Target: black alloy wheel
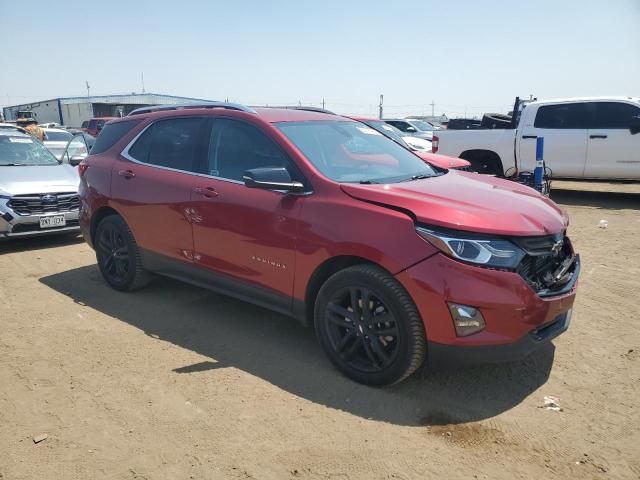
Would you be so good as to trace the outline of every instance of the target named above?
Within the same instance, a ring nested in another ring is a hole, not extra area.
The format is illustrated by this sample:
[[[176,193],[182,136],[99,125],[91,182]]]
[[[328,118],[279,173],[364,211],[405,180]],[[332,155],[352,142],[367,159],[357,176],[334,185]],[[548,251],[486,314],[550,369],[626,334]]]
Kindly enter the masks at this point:
[[[397,356],[399,345],[399,333],[396,319],[385,304],[368,287],[358,287],[354,286],[337,291],[332,296],[327,305],[326,312],[327,331],[330,343],[336,354],[340,356],[351,368],[365,372],[378,372],[388,367]]]
[[[139,250],[132,234],[125,221],[119,215],[112,215],[101,220],[96,230],[93,243],[95,247],[98,266],[104,278],[112,288],[123,291],[131,291],[142,287],[148,283],[149,276],[142,267]]]
[[[394,277],[380,267],[368,263],[347,268],[332,275],[321,288],[316,299],[314,319],[317,337],[327,356],[340,371],[353,380],[368,385],[386,385],[396,383],[411,375],[423,362],[426,356],[426,341],[423,323],[414,303],[406,290]]]

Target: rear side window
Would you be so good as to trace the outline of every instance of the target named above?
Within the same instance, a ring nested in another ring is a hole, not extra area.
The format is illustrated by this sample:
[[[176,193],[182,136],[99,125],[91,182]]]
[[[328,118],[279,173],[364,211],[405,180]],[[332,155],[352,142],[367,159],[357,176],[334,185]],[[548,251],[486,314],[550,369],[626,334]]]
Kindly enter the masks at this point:
[[[203,117],[191,117],[187,118],[177,118],[159,121],[153,124],[143,133],[129,150],[128,155],[138,161],[149,164],[174,169],[195,172],[199,171],[199,160],[205,147],[202,143],[203,133],[206,121]]]
[[[586,112],[585,103],[566,103],[568,104],[548,105],[540,106],[536,114],[534,125],[536,128],[559,129],[587,129],[585,120]]]
[[[627,103],[615,102],[594,102],[587,105],[590,111],[588,128],[595,129],[628,129],[631,124],[631,119],[636,116],[640,115],[640,108]]]
[[[126,121],[109,124],[107,123],[97,138],[95,143],[91,150],[91,154],[101,154],[109,149],[135,126],[141,121],[139,120],[129,120],[131,121]]]

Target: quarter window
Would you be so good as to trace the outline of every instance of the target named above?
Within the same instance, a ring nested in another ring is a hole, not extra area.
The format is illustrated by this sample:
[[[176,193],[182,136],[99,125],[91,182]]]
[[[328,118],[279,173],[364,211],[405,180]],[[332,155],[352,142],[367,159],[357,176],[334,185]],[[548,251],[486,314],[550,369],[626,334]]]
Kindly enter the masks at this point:
[[[200,139],[206,119],[199,117],[190,117],[188,118],[178,118],[158,121],[152,125],[141,135],[128,152],[129,156],[138,161],[153,165],[180,170],[195,172],[199,171],[198,160],[202,151]]]
[[[208,174],[217,177],[238,181],[242,181],[244,172],[251,169],[263,167],[285,167],[294,176],[288,157],[273,141],[255,127],[246,123],[223,118],[214,120],[209,143],[208,164]]]
[[[630,128],[632,117],[640,115],[640,108],[627,103],[617,102],[595,102],[588,105],[591,115],[589,116],[590,120],[588,128],[593,129],[626,129]]]
[[[587,128],[585,118],[586,112],[584,103],[565,103],[567,104],[548,105],[540,106],[536,114],[534,125],[536,128],[559,129],[583,129]]]

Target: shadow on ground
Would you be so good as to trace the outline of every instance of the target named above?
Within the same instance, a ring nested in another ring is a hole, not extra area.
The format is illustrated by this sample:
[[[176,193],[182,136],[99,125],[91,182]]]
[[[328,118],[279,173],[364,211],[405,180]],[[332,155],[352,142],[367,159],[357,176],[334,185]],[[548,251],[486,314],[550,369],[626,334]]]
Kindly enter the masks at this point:
[[[86,266],[39,279],[43,284],[105,314],[142,330],[148,335],[198,353],[212,359],[192,365],[166,364],[167,370],[176,375],[192,375],[195,381],[208,370],[229,367],[235,367],[300,397],[365,418],[412,426],[456,424],[489,418],[515,406],[546,382],[553,363],[554,347],[549,345],[524,361],[502,365],[475,367],[470,369],[435,372],[424,369],[399,385],[382,389],[370,388],[355,383],[341,376],[324,356],[314,337],[312,329],[303,327],[291,319],[255,306],[168,279],[158,278],[146,289],[133,293],[116,292],[105,284],[95,266]]]
[[[622,192],[589,191],[587,190],[574,190],[559,188],[552,188],[551,195],[552,200],[561,205],[582,206],[616,210],[621,209],[640,209],[640,193]]]
[[[49,235],[30,237],[24,237],[8,239],[0,239],[0,255],[6,253],[13,253],[36,250],[52,248],[82,243],[84,238],[78,233],[67,233],[65,234]]]

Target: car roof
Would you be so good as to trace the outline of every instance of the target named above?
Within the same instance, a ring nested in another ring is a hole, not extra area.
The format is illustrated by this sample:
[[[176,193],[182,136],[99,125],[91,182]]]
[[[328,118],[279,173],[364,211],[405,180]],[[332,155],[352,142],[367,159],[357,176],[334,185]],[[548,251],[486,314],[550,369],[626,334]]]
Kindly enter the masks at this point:
[[[389,121],[400,121],[407,122],[410,120],[403,118],[383,118],[385,119],[381,119],[386,122]]]
[[[538,105],[562,103],[584,102],[611,101],[618,102],[620,101],[640,103],[640,97],[622,96],[592,96],[590,97],[570,97],[551,99],[541,99],[531,102],[526,102],[526,105]]]
[[[4,136],[23,137],[30,137],[30,135],[22,132],[18,130],[0,128],[0,135]]]
[[[385,122],[385,120],[383,119],[378,118],[374,117],[358,116],[346,116],[346,117],[356,121],[364,122],[367,121],[380,121]]]
[[[57,132],[70,133],[68,130],[60,128],[50,128],[44,127],[46,128],[41,128],[46,132]]]

